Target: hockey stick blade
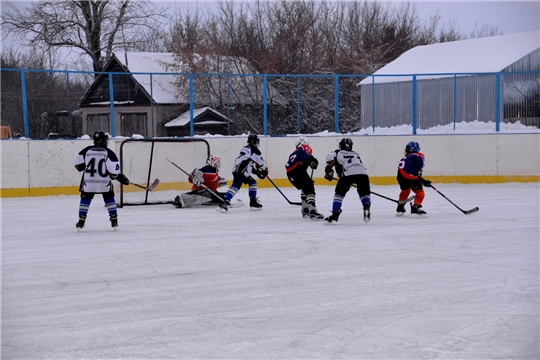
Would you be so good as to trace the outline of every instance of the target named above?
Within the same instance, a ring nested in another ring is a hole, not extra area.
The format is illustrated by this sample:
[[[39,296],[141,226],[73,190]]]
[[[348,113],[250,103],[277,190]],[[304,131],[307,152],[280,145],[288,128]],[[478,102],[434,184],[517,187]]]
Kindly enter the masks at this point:
[[[478,211],[479,211],[479,207],[475,207],[475,208],[465,211],[462,210],[463,213],[467,215],[470,214],[474,213]]]
[[[273,181],[270,177],[266,177],[271,183],[278,191],[290,205],[297,205],[301,206],[303,204],[300,202],[291,202],[279,188]]]
[[[464,210],[462,209],[448,198],[442,193],[438,190],[432,185],[428,187],[430,187],[438,193],[449,202],[453,205],[464,214],[468,215],[476,212],[479,211],[479,207],[476,207],[472,209],[468,210]]]
[[[151,191],[155,189],[159,183],[159,179],[156,178],[152,184],[148,187],[143,186],[132,182],[129,182],[130,185],[133,185],[142,189],[149,191]]]

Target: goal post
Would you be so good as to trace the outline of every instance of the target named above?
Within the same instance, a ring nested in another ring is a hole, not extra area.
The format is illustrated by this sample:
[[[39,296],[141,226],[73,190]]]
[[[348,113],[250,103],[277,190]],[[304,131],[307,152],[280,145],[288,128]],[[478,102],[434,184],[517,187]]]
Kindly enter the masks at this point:
[[[117,206],[173,203],[176,196],[191,189],[191,185],[186,174],[172,164],[168,160],[173,162],[190,174],[193,169],[203,167],[210,153],[210,147],[207,141],[203,139],[130,139],[123,141],[120,147],[120,171],[133,183],[139,186],[121,184],[116,181]],[[155,178],[159,180],[159,185],[151,191],[145,190],[154,182]]]

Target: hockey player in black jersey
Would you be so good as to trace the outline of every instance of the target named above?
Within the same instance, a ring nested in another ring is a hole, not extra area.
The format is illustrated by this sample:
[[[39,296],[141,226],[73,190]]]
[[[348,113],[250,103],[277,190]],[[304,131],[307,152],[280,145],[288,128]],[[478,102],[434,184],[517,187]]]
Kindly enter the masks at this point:
[[[95,194],[102,194],[109,216],[111,226],[116,229],[118,225],[118,219],[116,203],[114,195],[114,187],[112,181],[114,179],[127,186],[130,183],[127,177],[119,172],[120,168],[119,162],[116,153],[107,147],[108,141],[108,135],[102,131],[96,131],[93,136],[94,145],[86,147],[78,153],[75,159],[74,166],[79,172],[83,172],[79,189],[80,192],[79,219],[75,226],[79,230],[84,227],[90,205]]]

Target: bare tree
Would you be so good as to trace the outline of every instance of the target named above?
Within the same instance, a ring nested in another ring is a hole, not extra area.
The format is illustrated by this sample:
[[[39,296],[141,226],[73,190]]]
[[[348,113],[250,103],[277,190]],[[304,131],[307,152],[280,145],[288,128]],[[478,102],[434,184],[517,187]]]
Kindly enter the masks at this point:
[[[12,3],[7,3],[10,9],[1,15],[3,28],[6,36],[13,34],[26,46],[43,45],[50,49],[61,48],[74,48],[91,58],[93,70],[97,72],[102,71],[104,65],[118,49],[128,50],[137,48],[144,39],[140,34],[146,30],[160,28],[164,25],[168,17],[168,8],[158,8],[151,2],[147,0],[121,0],[63,1],[41,0],[23,8],[16,6]]]

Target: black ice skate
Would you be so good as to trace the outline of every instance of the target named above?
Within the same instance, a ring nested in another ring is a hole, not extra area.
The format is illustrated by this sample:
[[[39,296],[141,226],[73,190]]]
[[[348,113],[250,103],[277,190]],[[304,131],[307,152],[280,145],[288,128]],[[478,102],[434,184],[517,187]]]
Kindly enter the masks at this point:
[[[422,208],[422,205],[415,205],[411,204],[411,216],[414,217],[426,217],[427,215],[427,214],[424,210],[420,209]]]
[[[250,210],[262,210],[263,205],[259,202],[258,198],[250,198],[250,202],[249,207],[250,205]]]
[[[310,210],[309,211],[309,219],[317,221],[322,220],[324,219],[324,215],[320,214],[315,208]]]
[[[81,230],[85,225],[86,216],[82,215],[79,219],[76,225],[77,230]]]
[[[305,219],[309,219],[310,217],[309,211],[310,212],[308,207],[302,207],[301,211],[302,215],[303,218]]]
[[[324,219],[325,224],[333,224],[337,223],[337,222],[342,211],[341,209],[337,212],[332,212],[332,214],[328,217]]]
[[[396,216],[402,216],[406,213],[405,204],[398,204],[396,211]]]
[[[115,214],[113,215],[111,215],[110,218],[111,225],[116,231],[116,229],[118,226],[118,222],[117,215]]]
[[[176,196],[174,200],[174,203],[175,207],[180,208],[182,208],[182,203],[180,197],[181,196]]]
[[[227,200],[223,201],[218,208],[215,209],[218,211],[224,213],[228,211],[228,209],[231,205],[231,203]]]

